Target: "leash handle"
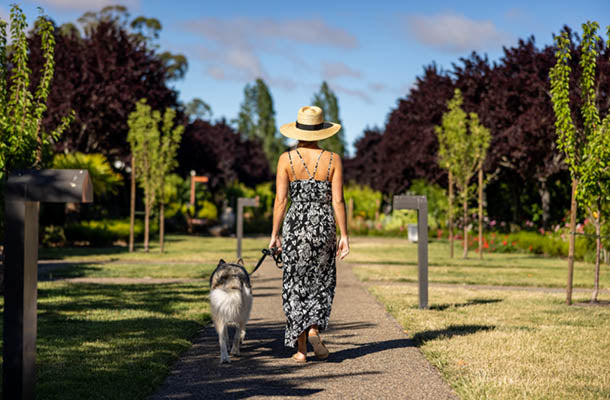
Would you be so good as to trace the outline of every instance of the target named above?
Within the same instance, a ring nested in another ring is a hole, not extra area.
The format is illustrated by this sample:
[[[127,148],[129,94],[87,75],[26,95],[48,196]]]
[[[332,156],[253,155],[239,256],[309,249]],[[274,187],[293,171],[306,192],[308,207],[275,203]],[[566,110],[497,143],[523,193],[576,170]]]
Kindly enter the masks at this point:
[[[251,275],[258,270],[262,263],[266,257],[266,256],[271,255],[273,258],[278,268],[281,269],[283,268],[283,264],[280,257],[280,253],[277,248],[274,247],[270,249],[262,249],[262,256],[253,270],[249,275]]]
[[[263,249],[262,251],[265,256],[270,255],[272,256],[276,265],[279,269],[283,269],[283,263],[281,259],[281,254],[276,247],[273,247],[269,249]]]

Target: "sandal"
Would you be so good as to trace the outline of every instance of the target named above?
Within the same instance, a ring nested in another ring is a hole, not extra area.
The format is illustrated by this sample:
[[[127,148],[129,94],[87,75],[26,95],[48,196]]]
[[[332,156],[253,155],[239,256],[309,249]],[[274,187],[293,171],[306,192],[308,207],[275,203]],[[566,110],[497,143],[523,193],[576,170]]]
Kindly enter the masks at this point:
[[[312,345],[314,350],[315,356],[318,360],[323,360],[327,359],[329,355],[329,351],[328,350],[322,342],[322,341],[319,335],[309,335],[308,338],[309,343]]]
[[[298,353],[293,354],[291,358],[293,358],[291,359],[297,363],[306,363],[307,361],[306,356],[305,356],[302,358],[298,357],[298,354],[304,354],[302,353],[296,352]]]

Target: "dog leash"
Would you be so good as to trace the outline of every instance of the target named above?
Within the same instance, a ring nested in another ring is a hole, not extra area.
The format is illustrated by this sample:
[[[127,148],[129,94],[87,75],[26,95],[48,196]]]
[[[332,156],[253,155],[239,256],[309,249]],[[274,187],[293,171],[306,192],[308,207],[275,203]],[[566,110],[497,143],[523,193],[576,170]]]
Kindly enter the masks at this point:
[[[275,247],[270,248],[272,249],[262,249],[262,256],[258,262],[254,269],[249,275],[252,275],[262,264],[262,263],[267,256],[270,255],[272,256],[274,260],[276,265],[279,269],[283,269],[283,264],[281,260],[280,254]]]

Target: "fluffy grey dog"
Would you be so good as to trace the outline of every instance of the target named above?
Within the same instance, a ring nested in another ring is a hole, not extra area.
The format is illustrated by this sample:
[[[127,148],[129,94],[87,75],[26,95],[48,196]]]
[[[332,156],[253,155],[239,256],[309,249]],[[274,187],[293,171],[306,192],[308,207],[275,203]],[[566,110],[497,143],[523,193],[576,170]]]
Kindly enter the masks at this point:
[[[219,337],[220,351],[220,363],[229,363],[230,361],[227,345],[229,339],[228,326],[235,326],[236,330],[234,335],[232,348],[230,354],[239,356],[240,352],[240,345],[243,341],[246,333],[245,326],[249,319],[252,303],[252,291],[249,276],[241,259],[236,263],[226,263],[222,258],[210,278],[210,299],[212,318]]]

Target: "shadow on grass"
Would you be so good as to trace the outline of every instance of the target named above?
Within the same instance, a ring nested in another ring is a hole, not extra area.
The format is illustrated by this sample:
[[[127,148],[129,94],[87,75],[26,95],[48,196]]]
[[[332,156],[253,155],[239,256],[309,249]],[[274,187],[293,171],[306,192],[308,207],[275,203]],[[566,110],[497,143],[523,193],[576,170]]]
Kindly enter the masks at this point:
[[[54,248],[40,248],[39,253],[39,259],[58,260],[64,259],[66,257],[83,256],[104,255],[125,254],[129,253],[128,247],[122,246],[98,247],[91,247],[87,246],[85,247],[68,247],[62,248],[58,247]]]
[[[107,246],[97,247],[93,246],[71,247],[41,247],[39,250],[39,259],[60,260],[66,257],[103,255],[124,254],[128,254],[129,250],[128,246],[116,246]],[[185,241],[185,238],[173,236],[166,236],[164,240],[167,243],[175,243]],[[156,245],[155,238],[151,236],[151,250],[157,250]],[[136,243],[135,248],[136,251],[142,251],[143,247],[140,243]]]
[[[422,346],[425,342],[442,338],[451,338],[455,336],[463,336],[473,334],[482,331],[487,331],[495,329],[495,326],[491,325],[449,325],[446,329],[425,331],[416,333],[412,339],[416,346]]]
[[[438,311],[443,311],[449,308],[458,308],[476,305],[496,303],[503,301],[503,299],[472,299],[462,303],[447,303],[431,305],[428,309]]]
[[[123,285],[57,284],[50,287],[39,287],[37,355],[37,397],[48,399],[98,399],[119,398],[142,399],[151,394],[163,380],[168,371],[168,367],[191,345],[190,339],[209,321],[206,305],[208,292],[207,286],[191,284]]]

